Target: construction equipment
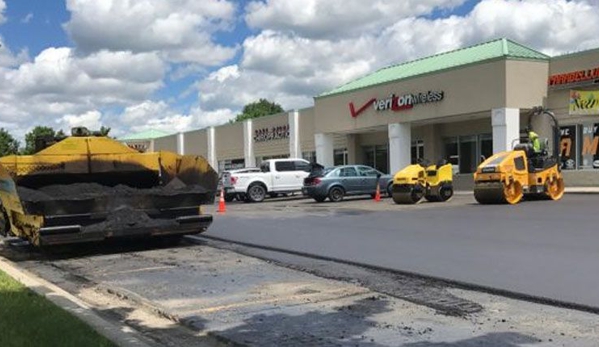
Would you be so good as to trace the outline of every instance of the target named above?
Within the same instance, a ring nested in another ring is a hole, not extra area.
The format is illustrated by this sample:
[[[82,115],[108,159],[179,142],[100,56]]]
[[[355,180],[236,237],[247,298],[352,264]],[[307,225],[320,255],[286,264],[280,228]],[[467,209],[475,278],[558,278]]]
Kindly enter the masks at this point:
[[[22,156],[13,155],[0,158],[0,234],[13,235],[30,241],[33,245],[44,246],[106,240],[112,238],[162,236],[177,237],[204,231],[212,223],[212,216],[202,214],[200,205],[214,203],[218,176],[203,157],[188,155],[180,155],[170,152],[141,153],[111,138],[91,135],[86,129],[73,128],[72,135],[32,155]]]
[[[392,193],[392,197],[395,203],[400,204],[415,204],[421,202],[423,198],[431,202],[443,202],[449,200],[453,195],[453,187],[452,182],[453,176],[451,164],[441,160],[435,165],[429,165],[423,160],[416,164],[409,165],[395,174],[393,180]]]
[[[513,150],[501,152],[493,155],[479,165],[474,175],[474,197],[480,204],[497,204],[501,203],[516,204],[524,198],[531,199],[545,199],[558,200],[564,195],[564,183],[559,164],[559,124],[553,113],[540,107],[534,107],[528,116],[528,128],[532,130],[532,121],[534,117],[543,116],[548,116],[552,123],[553,146],[552,153],[547,152],[548,140],[544,138],[540,151],[535,151],[532,144],[528,138],[514,146]]]

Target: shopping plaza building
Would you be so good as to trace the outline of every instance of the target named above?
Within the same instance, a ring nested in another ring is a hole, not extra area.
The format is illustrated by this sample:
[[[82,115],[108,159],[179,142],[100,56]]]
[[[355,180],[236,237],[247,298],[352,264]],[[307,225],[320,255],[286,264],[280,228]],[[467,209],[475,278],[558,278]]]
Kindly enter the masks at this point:
[[[219,171],[234,168],[256,166],[263,160],[271,158],[300,157],[328,166],[353,163],[369,165],[391,174],[420,157],[434,161],[442,158],[450,161],[459,174],[471,174],[483,159],[496,152],[511,149],[528,123],[528,113],[534,106],[543,106],[554,112],[558,119],[561,133],[560,147],[566,184],[599,185],[599,49],[551,57],[507,39],[499,39],[488,42],[384,68],[315,97],[313,107],[245,121],[154,138],[125,138],[121,140],[142,150],[169,150],[184,154],[202,155]],[[550,120],[540,118],[533,121],[533,128],[543,137],[551,138]]]

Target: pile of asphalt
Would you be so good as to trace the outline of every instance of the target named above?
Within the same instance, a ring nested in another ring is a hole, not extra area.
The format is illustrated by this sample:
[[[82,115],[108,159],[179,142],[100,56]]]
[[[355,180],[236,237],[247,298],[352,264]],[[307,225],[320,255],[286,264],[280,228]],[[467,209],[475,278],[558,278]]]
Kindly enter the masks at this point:
[[[179,224],[174,220],[166,219],[153,219],[142,211],[137,210],[124,206],[115,210],[111,211],[106,220],[102,222],[83,227],[82,231],[86,232],[123,230],[137,228],[158,228],[176,226]]]
[[[126,185],[106,186],[96,183],[76,183],[64,185],[51,185],[35,189],[19,186],[17,188],[18,195],[22,201],[38,202],[57,200],[74,200],[96,198],[107,196],[124,196],[147,195],[157,195],[168,196],[186,193],[193,193],[202,194],[208,192],[205,188],[199,185],[186,185],[182,182],[175,179],[167,185],[143,189],[132,187]]]

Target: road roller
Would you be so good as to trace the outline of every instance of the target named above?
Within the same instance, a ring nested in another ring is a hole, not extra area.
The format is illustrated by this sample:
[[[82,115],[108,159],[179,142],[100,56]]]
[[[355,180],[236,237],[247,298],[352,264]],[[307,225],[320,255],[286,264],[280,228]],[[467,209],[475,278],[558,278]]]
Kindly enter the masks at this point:
[[[452,165],[443,160],[434,165],[428,165],[427,161],[423,160],[416,164],[409,165],[395,174],[393,180],[392,193],[392,197],[395,203],[400,204],[415,204],[421,202],[423,198],[430,202],[443,202],[448,200],[453,196],[452,173]]]
[[[510,151],[506,151],[495,154],[480,164],[474,174],[474,197],[480,204],[518,204],[522,199],[535,200],[542,199],[557,200],[561,199],[564,193],[564,182],[560,166],[559,153],[559,125],[554,113],[541,107],[534,107],[528,116],[528,129],[532,129],[532,118],[543,116],[551,121],[552,125],[553,145],[551,152],[548,151],[548,139],[543,139],[541,148],[534,149],[531,139],[526,136]]]

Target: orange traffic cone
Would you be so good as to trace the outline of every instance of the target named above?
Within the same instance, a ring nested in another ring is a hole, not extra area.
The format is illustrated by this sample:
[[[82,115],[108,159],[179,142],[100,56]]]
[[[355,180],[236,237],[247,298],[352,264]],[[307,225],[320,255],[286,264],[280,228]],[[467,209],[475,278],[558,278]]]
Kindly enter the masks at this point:
[[[374,199],[376,202],[381,201],[380,186],[379,182],[377,182],[376,191],[374,198]]]
[[[224,196],[224,192],[222,188],[220,192],[219,204],[217,212],[220,213],[225,213],[226,211],[225,201]]]

